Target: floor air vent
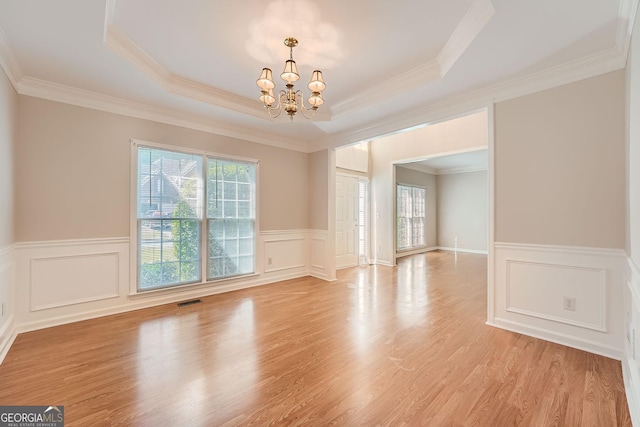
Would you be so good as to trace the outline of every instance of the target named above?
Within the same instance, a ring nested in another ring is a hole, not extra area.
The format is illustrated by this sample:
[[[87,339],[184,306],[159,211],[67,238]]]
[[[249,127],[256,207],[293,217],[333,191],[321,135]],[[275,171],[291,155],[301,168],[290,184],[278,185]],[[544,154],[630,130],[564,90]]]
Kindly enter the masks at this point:
[[[195,300],[191,300],[178,303],[177,305],[180,307],[181,307],[195,304],[203,302],[199,299],[193,299]]]

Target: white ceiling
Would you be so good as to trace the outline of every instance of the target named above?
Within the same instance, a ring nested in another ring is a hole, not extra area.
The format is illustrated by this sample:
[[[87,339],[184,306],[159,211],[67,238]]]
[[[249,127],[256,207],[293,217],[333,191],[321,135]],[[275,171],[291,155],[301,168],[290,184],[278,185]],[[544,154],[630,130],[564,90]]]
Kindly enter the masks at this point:
[[[19,93],[183,126],[304,151],[359,141],[485,106],[492,99],[505,99],[624,67],[637,0],[547,0],[525,1],[501,0],[323,0],[246,0],[242,1],[176,0],[1,0],[0,5],[0,63]],[[255,83],[262,67],[271,67],[277,77],[289,52],[282,42],[287,35],[297,37],[301,44],[293,51],[302,77],[297,86],[304,89],[313,69],[322,68],[327,85],[324,105],[312,121],[297,115],[292,123],[287,119],[270,120],[257,98],[259,91]]]
[[[465,172],[487,170],[488,166],[488,154],[486,149],[464,152],[433,157],[423,160],[400,164],[398,166],[438,175]]]

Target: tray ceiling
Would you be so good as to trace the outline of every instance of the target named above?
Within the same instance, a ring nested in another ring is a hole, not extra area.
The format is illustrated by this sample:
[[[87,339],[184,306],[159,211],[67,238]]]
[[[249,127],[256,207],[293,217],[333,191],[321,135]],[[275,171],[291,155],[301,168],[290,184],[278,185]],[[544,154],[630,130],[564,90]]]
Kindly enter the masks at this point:
[[[506,0],[336,1],[284,0],[235,2],[203,0],[137,0],[133,1],[97,0],[26,0],[0,2],[0,63],[19,93],[193,128],[304,151],[354,142],[482,107],[492,99],[507,98],[624,67],[637,0],[583,1],[579,0],[520,2]],[[296,116],[293,122],[269,119],[257,98],[259,90],[254,83],[262,67],[271,67],[277,77],[289,52],[281,41],[289,35],[298,38],[301,44],[293,51],[302,77],[297,86],[304,88],[313,68],[323,69],[327,86],[324,105],[312,121]]]

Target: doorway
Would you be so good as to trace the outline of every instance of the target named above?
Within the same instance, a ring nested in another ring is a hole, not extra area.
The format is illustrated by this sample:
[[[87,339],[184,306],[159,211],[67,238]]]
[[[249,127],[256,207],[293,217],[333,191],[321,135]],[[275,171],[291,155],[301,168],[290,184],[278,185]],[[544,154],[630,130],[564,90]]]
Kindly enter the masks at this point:
[[[359,183],[357,177],[337,173],[336,178],[336,268],[344,268],[358,265],[359,261]]]

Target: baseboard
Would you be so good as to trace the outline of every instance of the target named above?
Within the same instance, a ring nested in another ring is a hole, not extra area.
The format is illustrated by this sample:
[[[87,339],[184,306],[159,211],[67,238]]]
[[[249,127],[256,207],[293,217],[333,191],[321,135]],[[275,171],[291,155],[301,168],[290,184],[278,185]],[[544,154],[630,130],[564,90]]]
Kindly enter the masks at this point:
[[[432,251],[438,250],[438,247],[426,247],[424,248],[418,249],[404,252],[400,252],[396,253],[396,259],[408,256],[420,254]]]
[[[394,267],[394,266],[391,262],[387,261],[379,260],[374,260],[376,261],[372,264],[374,265],[378,265],[390,267]]]
[[[17,330],[15,324],[15,318],[13,314],[8,317],[8,319],[0,330],[0,366],[4,360],[17,336]]]
[[[629,366],[630,362],[629,360],[622,360],[622,370],[625,389],[632,425],[640,426],[640,378],[634,378],[631,367]]]
[[[473,249],[455,248],[439,246],[435,249],[439,250],[446,251],[458,252],[476,254],[482,254],[487,255],[489,251],[485,250],[475,250]]]
[[[306,271],[286,274],[272,275],[267,278],[261,277],[251,280],[194,289],[188,289],[183,291],[151,296],[137,295],[133,298],[126,299],[126,303],[102,309],[84,311],[62,316],[53,317],[43,320],[21,323],[16,328],[18,333],[28,332],[71,323],[143,309],[182,301],[189,299],[208,296],[266,285],[278,282],[308,276]]]
[[[333,282],[337,280],[336,278],[330,278],[327,274],[323,273],[317,273],[319,272],[310,271],[308,275],[315,278],[328,282]]]
[[[486,322],[487,325],[544,340],[607,357],[616,360],[622,361],[623,357],[623,349],[610,347],[593,341],[581,339],[568,335],[519,323],[514,321],[499,318],[495,318]]]

